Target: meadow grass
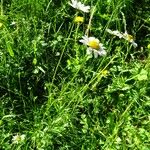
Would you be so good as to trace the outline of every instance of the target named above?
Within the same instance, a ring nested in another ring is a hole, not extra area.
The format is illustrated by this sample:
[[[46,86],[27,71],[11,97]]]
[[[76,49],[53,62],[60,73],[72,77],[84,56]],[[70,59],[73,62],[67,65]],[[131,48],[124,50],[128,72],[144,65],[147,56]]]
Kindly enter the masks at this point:
[[[86,13],[73,8],[68,4],[69,0],[0,0],[0,7],[1,12],[0,19],[0,149],[5,150],[28,150],[32,149],[39,150],[121,150],[150,150],[150,117],[149,113],[150,107],[150,76],[149,72],[150,64],[150,20],[149,1],[146,0],[139,3],[135,0],[98,0],[85,0],[81,2],[91,7],[90,12]],[[79,42],[85,34],[89,36],[98,38],[105,48],[107,55],[96,58],[90,56],[86,54],[86,46]],[[122,34],[126,31],[134,37],[134,41],[139,45],[135,48],[128,40],[109,34],[106,29],[117,30]],[[76,15],[84,18],[84,22],[80,23],[73,22]]]

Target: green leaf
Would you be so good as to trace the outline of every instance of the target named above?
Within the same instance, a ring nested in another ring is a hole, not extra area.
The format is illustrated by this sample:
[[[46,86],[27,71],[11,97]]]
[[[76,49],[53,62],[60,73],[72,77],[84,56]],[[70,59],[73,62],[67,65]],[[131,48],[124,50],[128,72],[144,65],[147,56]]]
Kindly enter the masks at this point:
[[[13,57],[14,57],[14,53],[10,44],[11,43],[7,43],[7,51],[8,51],[10,56]]]
[[[139,73],[137,79],[140,81],[147,80],[149,78],[147,76],[148,72],[146,70],[142,69],[140,73],[140,75]]]

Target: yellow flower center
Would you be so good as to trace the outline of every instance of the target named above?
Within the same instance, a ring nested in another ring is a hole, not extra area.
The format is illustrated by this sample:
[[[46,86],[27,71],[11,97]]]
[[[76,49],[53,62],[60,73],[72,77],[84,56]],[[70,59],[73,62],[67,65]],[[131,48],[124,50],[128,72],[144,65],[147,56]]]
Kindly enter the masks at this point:
[[[89,41],[88,46],[94,49],[98,50],[100,48],[99,43],[97,40],[91,40],[93,41]]]
[[[84,22],[84,17],[76,16],[74,19],[75,24],[76,23],[80,23]]]
[[[127,40],[130,42],[131,41],[133,41],[133,36],[128,34],[127,36]]]
[[[16,139],[16,141],[21,141],[21,137],[19,135]]]

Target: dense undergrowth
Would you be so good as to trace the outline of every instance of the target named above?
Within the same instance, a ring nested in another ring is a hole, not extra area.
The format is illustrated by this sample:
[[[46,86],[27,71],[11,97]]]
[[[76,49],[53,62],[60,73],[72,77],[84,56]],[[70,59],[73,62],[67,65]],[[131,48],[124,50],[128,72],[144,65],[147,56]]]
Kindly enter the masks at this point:
[[[144,0],[139,3],[135,0],[108,0],[104,1],[100,0],[85,0],[81,2],[91,7],[90,13],[84,13],[73,8],[69,5],[67,0],[1,0],[0,31],[0,149],[4,150],[11,149],[18,150],[23,149],[52,150],[50,149],[71,150],[95,150],[99,149],[112,150],[121,149],[148,150],[150,147],[150,135],[149,131],[150,127],[150,80],[150,76],[149,72],[150,64],[150,19],[149,0]],[[99,56],[98,58],[90,57],[86,54],[86,47],[79,41],[87,32],[89,36],[98,38],[105,48],[107,53],[107,56]],[[124,39],[109,34],[106,29],[117,30],[123,33],[126,31],[133,36],[138,46],[134,48],[132,44]],[[80,23],[74,23],[74,17],[78,15],[84,17],[84,22]],[[91,25],[89,21],[91,17]],[[14,139],[16,135],[18,138]]]

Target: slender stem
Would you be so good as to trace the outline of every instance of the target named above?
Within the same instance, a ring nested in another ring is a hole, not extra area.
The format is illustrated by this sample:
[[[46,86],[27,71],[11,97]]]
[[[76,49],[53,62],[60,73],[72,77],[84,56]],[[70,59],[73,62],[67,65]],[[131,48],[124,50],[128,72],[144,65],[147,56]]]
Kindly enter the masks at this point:
[[[1,0],[1,17],[3,14],[3,0]]]
[[[96,6],[97,5],[95,5],[92,11],[89,21],[87,29],[85,33],[85,35],[89,36],[87,35],[89,35],[89,31],[91,26],[92,19],[95,12]]]

